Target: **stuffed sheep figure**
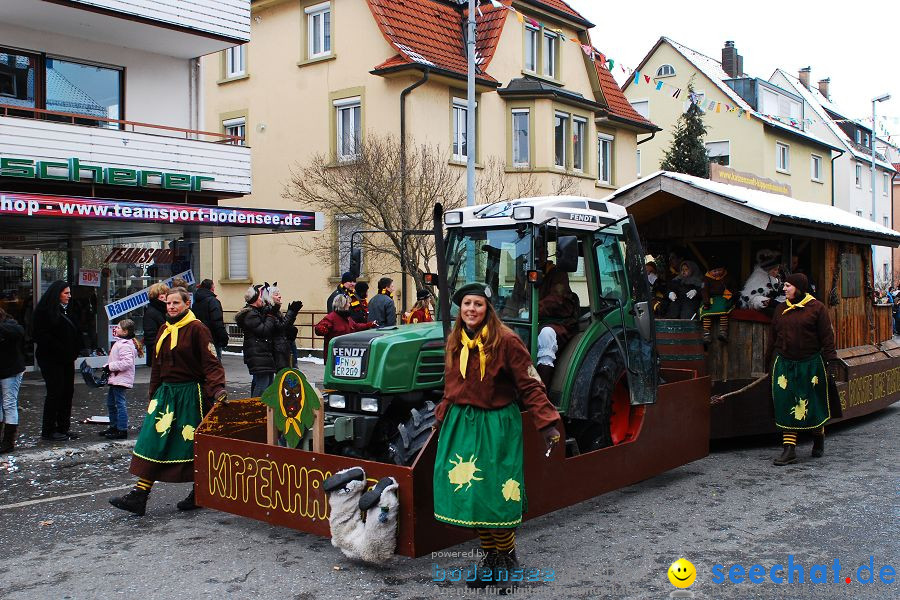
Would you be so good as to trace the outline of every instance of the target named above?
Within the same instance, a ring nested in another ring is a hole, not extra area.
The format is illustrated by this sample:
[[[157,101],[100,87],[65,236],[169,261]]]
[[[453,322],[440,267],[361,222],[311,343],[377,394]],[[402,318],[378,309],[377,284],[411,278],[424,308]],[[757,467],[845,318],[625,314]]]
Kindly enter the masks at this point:
[[[358,559],[371,563],[385,563],[392,559],[396,545],[399,505],[397,491],[399,486],[393,477],[382,478],[370,491],[365,491],[367,485],[365,473],[361,467],[353,467],[338,472],[325,480],[323,488],[327,495],[330,507],[329,521],[333,546],[339,549],[349,558]],[[361,518],[364,512],[366,516],[365,521]]]
[[[780,263],[780,253],[767,249],[757,251],[755,267],[746,281],[740,293],[741,307],[762,311],[769,307],[771,300],[778,302],[783,302],[782,282],[775,272]]]

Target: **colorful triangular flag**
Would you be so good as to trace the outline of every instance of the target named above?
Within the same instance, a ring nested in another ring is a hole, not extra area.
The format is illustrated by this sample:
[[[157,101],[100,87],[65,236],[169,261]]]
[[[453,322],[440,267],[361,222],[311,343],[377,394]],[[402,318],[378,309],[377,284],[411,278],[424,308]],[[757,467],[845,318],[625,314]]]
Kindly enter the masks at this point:
[[[644,75],[645,82],[649,84],[651,79],[652,78],[648,75]]]
[[[656,89],[657,91],[661,90],[664,84],[664,82],[662,81],[658,81],[656,85]]]

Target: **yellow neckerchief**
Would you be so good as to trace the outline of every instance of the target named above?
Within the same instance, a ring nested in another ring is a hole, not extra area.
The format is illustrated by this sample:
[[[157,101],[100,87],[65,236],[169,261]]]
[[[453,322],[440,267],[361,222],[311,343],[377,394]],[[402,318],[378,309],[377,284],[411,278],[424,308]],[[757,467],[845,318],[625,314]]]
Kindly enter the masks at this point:
[[[174,324],[165,323],[165,329],[158,339],[155,348],[157,356],[161,348],[163,340],[171,334],[170,349],[174,349],[178,342],[178,330],[192,322],[197,320],[192,311],[188,310],[184,317]]]
[[[392,292],[389,292],[385,289],[383,289],[378,292],[391,298],[393,298]]]
[[[716,277],[711,274],[712,271],[710,271],[705,274],[705,276],[711,279],[716,281],[720,281],[726,277],[727,275],[727,271],[724,272],[720,277]]]
[[[787,307],[782,314],[785,314],[791,310],[799,308],[803,308],[811,301],[815,299],[811,294],[807,293],[801,301],[797,303],[792,303],[787,297],[785,300]]]
[[[485,325],[473,340],[469,338],[464,328],[460,330],[462,346],[460,352],[460,373],[465,380],[469,355],[469,351],[477,346],[479,353],[481,376],[481,381],[484,378],[486,366],[486,356],[484,350],[484,341],[488,334],[488,329]]]

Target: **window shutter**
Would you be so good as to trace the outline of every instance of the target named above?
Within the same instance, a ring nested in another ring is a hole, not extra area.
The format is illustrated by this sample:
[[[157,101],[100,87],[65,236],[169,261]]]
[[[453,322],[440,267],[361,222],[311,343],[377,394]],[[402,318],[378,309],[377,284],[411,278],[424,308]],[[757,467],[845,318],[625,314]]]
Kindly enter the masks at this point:
[[[248,242],[246,236],[237,236],[228,238],[228,278],[234,280],[249,279],[248,256],[247,258]]]

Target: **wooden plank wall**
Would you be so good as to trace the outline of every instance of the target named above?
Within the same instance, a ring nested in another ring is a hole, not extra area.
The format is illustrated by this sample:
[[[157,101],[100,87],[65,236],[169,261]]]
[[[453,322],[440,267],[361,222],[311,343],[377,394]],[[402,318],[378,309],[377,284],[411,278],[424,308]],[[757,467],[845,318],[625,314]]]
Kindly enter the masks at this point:
[[[876,343],[880,343],[889,340],[893,338],[893,305],[875,305],[874,309],[875,315],[876,339]]]
[[[709,345],[707,351],[707,361],[708,371],[713,381],[727,381],[737,379],[756,378],[766,373],[765,354],[769,336],[770,325],[766,323],[746,321],[738,321],[732,319],[729,324],[729,341],[725,344],[715,338]],[[714,321],[714,332],[716,324]]]
[[[872,304],[873,299],[868,297],[865,282],[861,287],[861,295],[853,298],[841,298],[841,275],[837,280],[837,295],[839,299],[837,306],[828,306],[835,332],[836,349],[840,349],[875,343],[875,335],[874,310]],[[863,271],[870,282],[872,281],[871,264],[871,247],[828,241],[826,245],[825,258],[825,275],[826,289],[821,296],[827,307],[834,270],[839,260],[839,253],[844,252],[863,255]]]

